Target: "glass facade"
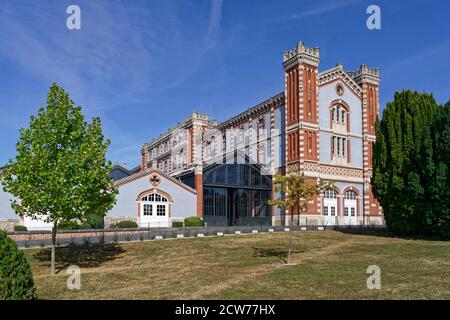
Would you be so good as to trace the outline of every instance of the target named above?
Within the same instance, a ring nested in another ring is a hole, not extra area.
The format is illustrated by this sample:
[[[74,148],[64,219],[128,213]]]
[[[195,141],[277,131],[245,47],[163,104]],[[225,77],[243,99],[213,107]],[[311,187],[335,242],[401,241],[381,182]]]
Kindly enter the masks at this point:
[[[247,164],[223,164],[219,165],[214,165],[204,170],[204,203],[203,218],[208,225],[215,225],[219,226],[230,225],[271,225],[271,207],[266,203],[271,199],[272,187],[272,181],[271,176],[263,174],[258,166]]]
[[[272,189],[272,176],[263,173],[261,169],[258,165],[250,164],[214,164],[204,168],[203,173],[203,219],[209,225],[221,226],[232,225],[271,225],[272,221],[271,214],[271,207],[266,203],[271,199]],[[194,188],[194,176],[192,172],[177,178],[182,182]]]

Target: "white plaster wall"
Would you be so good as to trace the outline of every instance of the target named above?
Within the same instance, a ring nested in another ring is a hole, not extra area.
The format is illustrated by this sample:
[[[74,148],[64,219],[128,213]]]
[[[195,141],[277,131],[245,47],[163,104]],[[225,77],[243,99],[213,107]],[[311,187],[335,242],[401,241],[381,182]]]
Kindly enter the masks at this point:
[[[330,116],[329,107],[332,101],[337,99],[341,99],[347,103],[350,107],[350,129],[351,133],[362,134],[362,103],[360,98],[355,94],[353,92],[343,81],[337,82],[335,81],[320,87],[319,92],[319,107],[320,123],[320,127],[330,128]],[[335,88],[337,83],[341,83],[345,88],[343,96],[339,96],[336,92]]]
[[[19,218],[11,207],[11,200],[12,200],[16,199],[11,194],[4,191],[2,187],[2,184],[0,182],[0,219],[17,219]]]
[[[136,200],[139,194],[145,191],[153,189],[153,188],[149,181],[149,174],[136,180],[119,187],[119,192],[115,206],[108,212],[107,217],[137,217],[137,204]],[[196,216],[197,195],[183,188],[177,184],[161,176],[161,184],[156,188],[167,193],[173,198],[172,214],[172,218],[182,218],[190,216]]]

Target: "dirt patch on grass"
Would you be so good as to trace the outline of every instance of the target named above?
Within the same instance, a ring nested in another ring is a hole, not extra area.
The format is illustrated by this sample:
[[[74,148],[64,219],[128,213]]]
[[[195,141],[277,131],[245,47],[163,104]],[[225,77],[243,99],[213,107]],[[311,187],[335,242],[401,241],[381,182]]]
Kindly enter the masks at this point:
[[[164,241],[135,242],[102,247],[98,246],[57,248],[57,266],[59,273],[55,276],[49,276],[49,253],[45,250],[32,249],[24,250],[32,268],[40,298],[50,299],[246,299],[371,298],[426,298],[450,296],[449,270],[450,242],[418,241],[375,236],[355,235],[331,231],[294,233],[291,261],[294,265],[286,266],[288,233],[281,233]],[[380,264],[383,276],[381,292],[369,292],[365,287],[366,269],[369,264]],[[82,273],[82,290],[67,290],[65,269],[71,264],[80,265]],[[434,290],[425,290],[433,286]]]

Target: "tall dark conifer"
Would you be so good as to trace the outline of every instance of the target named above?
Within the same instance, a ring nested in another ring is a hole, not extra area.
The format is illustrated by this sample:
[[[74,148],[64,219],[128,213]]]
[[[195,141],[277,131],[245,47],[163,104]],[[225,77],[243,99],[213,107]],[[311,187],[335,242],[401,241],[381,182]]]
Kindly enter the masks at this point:
[[[373,191],[383,208],[386,221],[391,230],[399,234],[437,234],[436,225],[437,208],[444,205],[435,202],[435,197],[444,197],[440,193],[436,193],[437,183],[443,184],[443,180],[448,179],[445,165],[437,165],[439,151],[436,143],[436,134],[442,140],[446,139],[438,132],[442,129],[437,129],[437,122],[442,109],[436,102],[432,95],[406,90],[395,94],[394,101],[387,104],[382,120],[377,124],[377,141],[374,147],[373,160],[373,172],[372,183]],[[443,177],[437,179],[437,172]]]

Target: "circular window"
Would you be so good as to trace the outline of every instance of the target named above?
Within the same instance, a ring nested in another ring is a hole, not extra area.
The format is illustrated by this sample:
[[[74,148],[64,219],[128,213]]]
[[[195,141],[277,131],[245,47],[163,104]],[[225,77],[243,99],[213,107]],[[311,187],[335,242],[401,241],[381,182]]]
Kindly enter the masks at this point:
[[[149,181],[152,185],[153,187],[157,187],[160,183],[161,182],[160,177],[156,174],[152,174],[149,180]]]
[[[344,88],[342,84],[338,83],[336,86],[336,93],[340,96],[342,96],[344,93]]]

